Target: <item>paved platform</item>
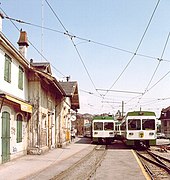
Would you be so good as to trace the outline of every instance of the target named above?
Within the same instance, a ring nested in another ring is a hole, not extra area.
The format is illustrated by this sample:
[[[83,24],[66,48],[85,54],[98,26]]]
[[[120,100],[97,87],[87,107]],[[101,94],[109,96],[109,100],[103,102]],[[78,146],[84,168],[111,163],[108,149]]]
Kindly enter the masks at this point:
[[[4,180],[33,179],[46,180],[51,178],[55,175],[60,173],[65,169],[66,169],[76,162],[88,153],[94,148],[94,145],[81,143],[81,140],[77,139],[78,140],[74,143],[69,144],[67,147],[63,148],[54,149],[42,155],[28,155],[11,161],[4,164],[0,165],[0,179]],[[69,158],[69,161],[66,160]]]
[[[52,150],[45,154],[41,155],[28,155],[9,162],[4,164],[0,165],[0,179],[5,180],[16,180],[20,179],[29,180],[47,180],[52,178],[56,175],[60,173],[74,164],[91,151],[96,145],[86,144],[84,138],[77,138],[77,140],[64,148],[60,148]],[[142,180],[147,179],[145,171],[142,167],[138,159],[135,155],[132,150],[126,149],[123,145],[124,144],[116,143],[111,147],[114,148],[109,150],[108,154],[112,154],[112,158],[108,158],[106,157],[99,168],[97,170],[95,174],[95,179],[103,179],[108,180],[113,179],[117,180],[132,179],[137,180],[135,179]],[[105,168],[102,171],[101,168]],[[113,176],[114,173],[114,178]]]
[[[111,149],[110,151],[109,149],[106,156],[99,167],[93,175],[90,180],[104,180],[102,179],[109,180],[128,180],[126,179],[133,180],[143,180],[150,179],[143,168],[134,152],[132,151],[134,150],[122,149]]]

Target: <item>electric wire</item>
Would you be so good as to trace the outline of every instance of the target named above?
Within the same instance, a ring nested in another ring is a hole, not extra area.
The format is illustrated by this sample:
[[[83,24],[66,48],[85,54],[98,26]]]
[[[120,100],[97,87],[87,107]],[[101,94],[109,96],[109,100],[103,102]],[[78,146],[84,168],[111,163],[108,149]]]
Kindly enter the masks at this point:
[[[161,62],[166,49],[170,35],[170,33],[168,33],[168,36],[165,43],[162,53],[157,66],[151,78],[151,79],[148,84],[144,93],[145,94],[147,92],[148,88],[152,81],[156,73]]]
[[[130,91],[116,90],[111,90],[99,89],[95,89],[98,91],[103,91],[110,92],[108,91],[113,92],[118,92],[125,93],[138,94],[144,94],[142,92],[138,92]]]
[[[130,51],[119,48],[118,48],[101,43],[100,43],[90,40],[87,41],[90,42],[100,45],[115,49],[121,51],[128,53],[134,54],[133,55],[132,57],[125,68],[120,75],[121,75],[120,78],[124,72],[131,62],[136,55],[141,56],[148,58],[155,59],[159,60],[159,61],[158,65],[156,69],[157,69],[161,61],[168,61],[170,60],[165,60],[161,58],[161,59],[150,56],[145,55],[141,54],[138,54],[137,52],[141,45],[145,35],[149,27],[149,23],[139,43],[135,52],[136,53],[134,53]],[[69,36],[71,40],[73,40],[73,38],[77,38],[81,39],[79,37],[70,35],[65,27],[58,17],[57,15],[57,19],[59,20],[66,32],[67,33],[63,32],[49,28],[43,27],[45,29],[60,33],[65,34],[63,35],[67,35]],[[88,71],[86,67],[80,54],[74,42],[75,41],[72,41],[72,42],[75,48],[77,53],[79,56],[79,58],[83,64],[84,67],[87,71],[85,72],[89,72]],[[148,89],[147,92],[152,88],[158,84],[164,77],[168,75],[170,71],[165,75],[154,85],[149,89],[148,90],[149,84],[147,87],[146,89]],[[151,22],[151,21],[155,12],[160,1],[159,0],[154,10],[154,13],[153,13],[151,18],[149,22],[150,24]],[[52,7],[50,5],[47,0],[45,0],[49,5],[50,9],[53,11]],[[42,28],[41,26],[35,25],[33,26],[37,27],[41,27]],[[19,23],[23,23],[22,21],[18,21]],[[155,73],[152,75],[154,76],[157,70],[155,70]],[[91,76],[90,75],[90,80],[93,82],[91,78]],[[95,84],[92,83],[95,89]],[[26,23],[26,24],[31,25],[33,24]],[[91,74],[87,73],[89,77],[89,75]],[[149,85],[150,84],[150,82],[153,80],[150,80]],[[118,78],[116,82],[119,80]],[[54,12],[53,12],[53,13],[57,14]],[[13,20],[12,18],[11,20]]]
[[[64,25],[61,21],[59,17],[58,17],[56,13],[53,9],[52,7],[47,0],[45,0],[45,1],[55,16],[58,20],[61,25],[66,32],[67,34],[68,32],[68,31]]]
[[[76,37],[71,35],[70,36],[69,32],[64,25],[60,19],[57,15],[55,11],[53,9],[49,2],[46,0],[45,1],[53,13],[54,15],[57,19],[63,28],[70,39],[76,51],[81,62],[82,63],[85,70],[94,88],[96,91],[96,87],[93,80],[92,79],[90,74],[85,64],[81,55],[80,56],[80,52],[79,52],[77,47],[73,40],[73,37]]]
[[[29,44],[36,50],[41,57],[43,57],[43,59],[47,62],[49,62],[45,56],[34,46],[32,42],[28,39]],[[55,66],[51,64],[52,67],[60,74],[65,77],[66,77],[62,72],[58,70]],[[9,18],[8,18],[17,30],[20,31],[20,30],[13,21],[13,19]],[[1,11],[5,14],[5,17],[8,17],[4,10],[0,7]]]
[[[112,45],[105,44],[100,42],[84,38],[76,36],[77,35],[70,35],[67,30],[67,33],[62,31],[61,31],[51,28],[40,25],[39,25],[32,23],[28,22],[18,19],[13,18],[8,16],[4,16],[4,18],[14,21],[16,21],[18,23],[29,25],[35,27],[40,28],[54,32],[59,33],[63,35],[66,35],[76,39],[78,39],[91,43],[103,46],[109,48],[120,51],[131,54],[134,54],[134,52],[121,48],[112,46]],[[137,53],[134,55],[144,57],[150,59],[158,60],[159,58],[153,56]],[[166,59],[162,59],[162,61],[170,62],[170,60]],[[75,44],[77,45],[83,43],[82,41],[81,43]]]
[[[88,70],[83,60],[81,55],[80,54],[80,53],[77,48],[77,47],[74,42],[72,38],[71,40],[73,45],[78,55],[79,59],[80,59],[87,74],[95,90],[96,90],[96,87],[94,83]]]
[[[153,73],[153,75],[152,75],[150,80],[146,88],[144,93],[143,93],[139,99],[138,103],[139,105],[139,102],[148,91],[148,87],[149,87],[157,71],[159,66],[160,66],[161,61],[162,63],[162,58],[165,52],[168,42],[170,35],[170,34],[169,32],[164,46],[164,47],[160,58],[155,70]]]
[[[128,67],[129,66],[136,55],[143,41],[147,31],[148,31],[150,25],[157,9],[160,2],[160,0],[158,0],[153,12],[152,13],[152,14],[147,25],[145,30],[141,38],[141,40],[140,40],[138,45],[133,55],[130,59],[129,61],[123,70],[118,77],[114,82],[109,89],[109,90],[113,88],[113,87],[121,77],[124,73]],[[106,94],[109,92],[106,92],[105,97],[106,95]]]
[[[153,88],[161,81],[170,73],[170,71],[169,71],[161,78],[153,85],[147,90],[147,92],[151,90]]]
[[[65,33],[61,31],[47,27],[40,25],[39,25],[32,23],[28,22],[18,19],[13,18],[8,16],[4,16],[4,18],[14,21],[18,23],[24,24],[39,28],[42,28],[46,30],[52,31],[58,33],[66,35],[65,34]],[[2,11],[2,8],[1,9]]]

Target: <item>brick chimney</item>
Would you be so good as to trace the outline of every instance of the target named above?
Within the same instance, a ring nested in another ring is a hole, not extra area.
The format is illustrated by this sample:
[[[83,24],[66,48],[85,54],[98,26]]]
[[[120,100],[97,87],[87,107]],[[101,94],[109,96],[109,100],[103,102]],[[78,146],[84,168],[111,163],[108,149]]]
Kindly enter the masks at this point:
[[[27,49],[29,45],[28,42],[27,34],[26,31],[22,31],[22,28],[20,31],[20,36],[18,42],[17,42],[19,46],[19,50],[22,55],[26,58],[27,56]]]
[[[0,32],[2,32],[2,19],[4,19],[4,17],[2,13],[0,11]]]

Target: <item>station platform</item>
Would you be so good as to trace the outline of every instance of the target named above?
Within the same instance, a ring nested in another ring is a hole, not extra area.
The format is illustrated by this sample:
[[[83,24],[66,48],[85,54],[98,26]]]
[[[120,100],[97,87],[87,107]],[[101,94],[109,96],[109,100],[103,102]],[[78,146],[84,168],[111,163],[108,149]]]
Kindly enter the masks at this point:
[[[75,142],[70,143],[69,145],[64,148],[60,148],[51,150],[45,154],[39,155],[27,155],[17,159],[4,164],[0,165],[0,179],[5,180],[16,180],[20,179],[29,180],[45,180],[53,178],[55,174],[56,175],[67,169],[78,161],[87,154],[96,146],[86,142],[84,138],[77,138]],[[100,167],[96,171],[94,175],[94,179],[103,180],[103,179],[108,180],[122,180],[126,179],[135,180],[137,179],[140,180],[149,179],[146,173],[135,154],[132,150],[128,149],[121,144],[115,143],[112,147],[107,149],[107,154],[112,154],[112,159],[106,157],[102,162]],[[104,168],[104,170],[101,171],[101,168]]]
[[[0,179],[5,180],[16,180],[20,179],[29,180],[46,180],[50,179],[54,177],[54,175],[59,174],[63,171],[68,168],[80,159],[91,151],[94,147],[94,145],[82,143],[80,138],[76,138],[75,142],[71,142],[69,145],[64,148],[59,148],[51,150],[48,152],[44,154],[40,155],[27,155],[12,161],[0,165]]]
[[[91,180],[104,180],[102,179],[109,180],[128,180],[126,179],[133,180],[150,180],[150,179],[145,170],[142,166],[139,160],[133,150],[123,149],[109,149],[107,150],[107,154],[106,156],[99,167],[96,171],[91,178]]]

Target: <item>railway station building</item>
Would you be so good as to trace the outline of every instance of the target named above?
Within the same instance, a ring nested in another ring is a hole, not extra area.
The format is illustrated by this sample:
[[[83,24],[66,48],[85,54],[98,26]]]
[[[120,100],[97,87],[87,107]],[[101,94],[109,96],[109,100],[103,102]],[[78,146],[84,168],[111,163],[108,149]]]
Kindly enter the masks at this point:
[[[71,112],[79,110],[78,86],[76,81],[72,82],[66,82],[67,86],[63,86],[52,74],[50,63],[46,62],[35,62],[31,59],[29,62],[27,59],[27,52],[29,45],[26,31],[20,31],[17,49],[6,37],[2,32],[2,25],[3,15],[0,13],[0,64],[1,68],[0,75],[0,131],[1,138],[0,145],[0,164],[27,154],[40,154],[51,149],[61,147],[70,142],[71,138],[70,132],[71,128],[70,121]],[[71,91],[67,91],[67,87],[72,87]]]

